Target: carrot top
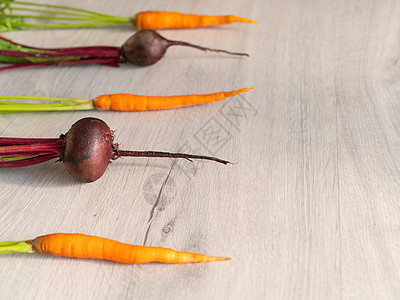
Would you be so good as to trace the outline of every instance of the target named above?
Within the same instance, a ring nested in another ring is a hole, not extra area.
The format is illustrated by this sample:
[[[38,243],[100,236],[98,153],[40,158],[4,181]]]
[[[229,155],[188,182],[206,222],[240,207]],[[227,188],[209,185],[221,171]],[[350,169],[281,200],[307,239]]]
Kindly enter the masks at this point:
[[[106,14],[99,13],[92,11],[73,7],[56,5],[35,3],[30,2],[7,0],[1,1],[0,14],[0,31],[10,31],[16,29],[39,28],[66,28],[83,27],[88,28],[117,26],[130,23],[130,18],[114,16]],[[32,22],[29,20],[36,20],[36,22]]]

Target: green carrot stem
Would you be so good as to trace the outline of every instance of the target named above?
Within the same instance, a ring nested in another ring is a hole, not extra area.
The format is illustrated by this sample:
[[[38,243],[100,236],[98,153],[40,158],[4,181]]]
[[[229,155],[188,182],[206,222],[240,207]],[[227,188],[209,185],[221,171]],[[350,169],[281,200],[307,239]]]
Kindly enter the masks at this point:
[[[12,4],[32,6],[43,7],[48,8],[52,8],[56,9],[73,11],[86,13],[89,14],[101,16],[108,16],[110,15],[103,14],[96,12],[88,10],[76,8],[74,7],[64,6],[56,5],[44,4],[27,2],[19,1],[14,1],[4,0],[1,2],[8,4]]]
[[[59,111],[90,110],[94,110],[95,108],[92,101],[88,99],[88,102],[84,103],[77,104],[73,103],[53,103],[45,104],[29,103],[7,102],[0,101],[0,113],[13,113],[41,111]]]
[[[83,17],[88,16],[88,14],[72,12],[63,11],[59,11],[40,9],[31,8],[21,7],[13,7],[12,10],[15,11],[21,11],[34,12],[52,14],[66,15],[75,16],[79,16]]]
[[[69,17],[49,16],[27,15],[12,14],[12,15],[8,14],[4,14],[3,17],[8,18],[17,18],[32,19],[36,19],[57,20],[68,20],[72,21],[87,20],[94,20],[101,21],[114,22],[119,24],[123,24],[126,23],[129,18],[117,17],[96,17],[98,16],[91,17],[87,17],[83,16],[79,17],[78,16],[74,17]]]
[[[95,28],[112,26],[116,26],[121,25],[121,23],[102,21],[96,21],[92,22],[79,23],[69,24],[60,23],[52,24],[42,24],[28,23],[24,22],[14,23],[15,27],[23,27],[50,28],[73,28],[78,27]]]
[[[2,19],[0,20],[1,30],[11,30],[14,28],[28,27],[45,28],[62,28],[85,27],[90,28],[116,26],[123,24],[127,24],[131,21],[129,17],[122,17],[104,14],[88,10],[65,6],[54,5],[15,1],[9,1],[8,0],[0,2],[7,5],[4,9],[0,11]],[[25,19],[38,19],[68,21],[88,21],[79,23],[71,24],[60,23],[52,24],[41,24],[25,22]],[[13,14],[13,11],[19,11],[17,10],[51,14],[49,16],[20,14]],[[5,13],[8,7],[9,13]],[[69,15],[74,17],[65,17]]]
[[[88,99],[70,98],[49,97],[27,96],[23,96],[7,95],[0,95],[0,99],[11,99],[30,100],[50,101],[55,101],[60,102],[62,101],[67,102],[82,103],[86,103],[92,100]],[[1,101],[0,103],[1,105]]]
[[[47,16],[29,15],[15,14],[9,15],[11,14],[6,14],[2,16],[6,18],[18,18],[31,19],[29,18],[36,19],[43,19],[50,20],[54,19],[59,20],[70,20],[75,21],[82,20],[86,20],[89,18],[83,17],[65,17]]]
[[[89,99],[60,98],[53,97],[17,96],[0,96],[0,113],[18,113],[22,112],[45,111],[60,111],[83,110],[91,110],[95,109],[93,105],[93,101]],[[19,102],[1,101],[1,99],[29,100],[55,102],[57,103],[27,103]]]
[[[32,247],[32,246],[29,242],[25,241],[12,241],[10,242],[0,242],[0,256],[1,254],[20,253],[33,253],[35,252]]]

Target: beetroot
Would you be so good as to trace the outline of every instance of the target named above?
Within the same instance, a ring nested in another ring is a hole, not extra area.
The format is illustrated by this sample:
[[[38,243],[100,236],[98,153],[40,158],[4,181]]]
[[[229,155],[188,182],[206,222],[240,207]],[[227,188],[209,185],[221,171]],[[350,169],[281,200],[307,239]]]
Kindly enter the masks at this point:
[[[163,157],[191,159],[202,159],[214,161],[224,164],[228,164],[230,162],[213,157],[180,153],[161,152],[151,151],[140,151],[118,150],[118,144],[114,144],[114,135],[106,123],[100,119],[88,117],[77,121],[66,134],[61,135],[60,138],[29,139],[23,138],[0,138],[0,168],[6,168],[23,167],[41,163],[56,158],[63,162],[71,175],[83,182],[91,182],[100,178],[106,170],[110,162],[122,156],[143,157]]]
[[[242,53],[235,53],[223,50],[213,49],[203,47],[180,41],[172,41],[166,39],[153,30],[139,30],[126,41],[122,47],[104,46],[81,47],[61,48],[52,49],[48,48],[37,48],[13,42],[5,38],[0,36],[0,63],[11,64],[5,67],[1,67],[0,71],[35,66],[64,65],[100,64],[118,67],[121,64],[132,64],[138,66],[146,66],[151,65],[159,61],[164,55],[167,49],[171,46],[185,46],[194,48],[205,51],[219,52],[232,55],[248,56],[248,54]]]
[[[140,66],[146,66],[151,65],[159,61],[164,55],[170,46],[185,46],[195,48],[204,51],[218,52],[233,55],[249,56],[248,54],[242,53],[235,53],[223,50],[207,48],[181,41],[175,41],[169,40],[163,37],[155,31],[151,30],[141,30],[137,32],[126,41],[122,47],[122,56],[125,62]]]
[[[64,152],[61,158],[71,175],[83,181],[87,181],[88,182],[96,180],[102,176],[106,170],[110,160],[116,158],[116,148],[113,142],[114,136],[107,124],[101,120],[93,118],[85,118],[75,123],[65,136],[61,136],[64,140]]]

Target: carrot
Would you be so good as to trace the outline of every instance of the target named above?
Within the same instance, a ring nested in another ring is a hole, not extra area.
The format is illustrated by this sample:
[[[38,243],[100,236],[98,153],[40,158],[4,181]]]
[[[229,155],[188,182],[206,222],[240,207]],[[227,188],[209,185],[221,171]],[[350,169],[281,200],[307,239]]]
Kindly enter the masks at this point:
[[[47,254],[55,256],[95,259],[112,261],[121,263],[134,264],[151,262],[176,263],[188,263],[227,260],[231,258],[225,257],[214,257],[196,253],[176,251],[172,249],[157,247],[152,247],[132,245],[100,237],[75,233],[70,234],[66,233],[55,233],[38,237],[32,240],[21,242],[0,242],[0,254],[23,252],[28,253],[34,253]]]
[[[126,94],[121,94],[103,95],[99,96],[92,101],[97,110],[133,111],[138,111],[157,110],[175,108],[185,106],[203,104],[223,100],[229,97],[252,90],[254,88],[242,88],[242,89],[226,92],[220,92],[209,94],[205,94],[170,96],[165,97],[159,96],[149,96]]]
[[[257,21],[232,15],[216,16],[189,14],[183,14],[178,12],[156,11],[144,11],[136,14],[132,20],[134,26],[139,29],[174,29],[191,28],[213,26],[228,24],[235,22],[252,23],[257,23]]]
[[[158,110],[176,108],[184,106],[203,104],[220,101],[233,96],[253,90],[255,88],[244,88],[226,92],[221,92],[206,94],[185,95],[171,96],[150,96],[127,94],[122,94],[100,95],[93,100],[89,99],[78,99],[64,98],[44,97],[12,96],[0,95],[0,99],[11,99],[28,100],[47,101],[51,103],[34,103],[14,102],[0,101],[0,113],[11,113],[22,112],[45,111],[80,110],[94,110],[135,111]]]
[[[0,8],[0,31],[9,31],[17,29],[42,28],[96,28],[118,26],[127,24],[131,24],[140,29],[189,28],[221,25],[235,22],[256,23],[256,21],[231,15],[223,16],[216,16],[185,14],[175,12],[155,11],[149,11],[141,12],[132,17],[124,17],[111,15],[74,7],[40,3],[34,3],[27,1],[2,0]]]

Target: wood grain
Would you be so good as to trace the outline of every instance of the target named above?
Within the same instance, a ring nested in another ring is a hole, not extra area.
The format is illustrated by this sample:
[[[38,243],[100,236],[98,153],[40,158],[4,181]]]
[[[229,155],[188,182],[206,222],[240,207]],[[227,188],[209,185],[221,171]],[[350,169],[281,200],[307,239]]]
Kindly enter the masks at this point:
[[[397,0],[305,1],[285,0],[213,2],[209,1],[127,1],[59,1],[61,3],[123,16],[148,9],[221,14],[231,13],[259,20],[255,25],[235,24],[217,28],[162,31],[165,37],[234,51],[250,53],[250,58],[236,58],[177,47],[169,50],[162,61],[148,68],[92,66],[18,70],[0,74],[1,94],[92,98],[100,94],[128,92],[152,95],[201,93],[255,86],[255,91],[219,103],[174,110],[141,113],[79,112],[0,115],[0,136],[55,137],[67,131],[74,121],[86,116],[95,116],[104,120],[116,131],[117,139],[123,149],[181,151],[215,155],[237,163],[223,166],[208,162],[194,162],[166,159],[121,159],[111,164],[107,172],[99,181],[89,184],[77,183],[60,163],[51,162],[22,169],[0,170],[0,240],[22,240],[53,232],[77,232],[101,236],[139,245],[171,247],[178,250],[233,257],[231,261],[205,264],[177,265],[148,264],[130,265],[32,255],[5,255],[0,257],[0,298],[9,299],[35,298],[166,299],[398,299],[400,295],[400,245],[398,238],[400,227],[400,147],[400,62],[400,4]],[[133,31],[127,28],[104,30],[39,30],[4,33],[6,37],[28,44],[53,47],[76,45],[121,45]]]

